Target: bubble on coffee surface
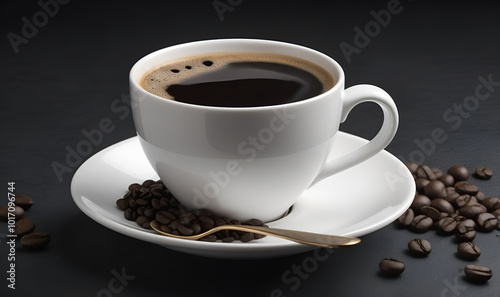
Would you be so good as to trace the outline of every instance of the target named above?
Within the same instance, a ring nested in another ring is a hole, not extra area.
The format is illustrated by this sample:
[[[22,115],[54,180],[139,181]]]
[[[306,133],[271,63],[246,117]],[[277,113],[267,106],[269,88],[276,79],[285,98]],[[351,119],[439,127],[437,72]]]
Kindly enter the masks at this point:
[[[235,81],[246,79],[242,84],[249,84],[256,83],[256,78],[268,79],[274,75],[279,75],[275,81],[285,82],[289,83],[283,87],[290,87],[290,82],[298,81],[296,77],[291,78],[293,75],[282,71],[270,68],[269,65],[277,65],[280,67],[288,67],[308,74],[316,78],[319,84],[317,94],[307,94],[305,98],[295,99],[290,102],[306,99],[322,93],[334,86],[333,78],[325,69],[311,62],[295,57],[277,54],[259,53],[220,53],[218,54],[189,57],[172,61],[155,67],[145,74],[141,82],[141,86],[147,91],[164,98],[173,100],[184,101],[174,97],[167,90],[170,86],[175,85],[188,84],[193,81],[199,82],[207,78],[207,82],[227,82],[231,80]],[[249,73],[243,73],[247,70],[239,70],[253,63],[258,66]],[[241,72],[235,77],[234,69]],[[215,79],[210,76],[217,75]],[[214,90],[212,86],[207,89]],[[261,67],[267,63],[267,67]],[[274,88],[268,88],[265,90],[271,90]]]

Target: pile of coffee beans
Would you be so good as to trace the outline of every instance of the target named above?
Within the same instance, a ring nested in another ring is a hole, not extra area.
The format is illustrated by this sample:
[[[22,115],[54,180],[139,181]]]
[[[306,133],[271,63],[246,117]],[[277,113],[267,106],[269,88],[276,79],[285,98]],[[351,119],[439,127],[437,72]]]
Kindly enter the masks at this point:
[[[228,225],[242,225],[265,226],[261,220],[253,219],[243,223],[237,220],[215,215],[206,209],[192,210],[182,205],[170,192],[161,181],[146,180],[140,184],[136,183],[129,185],[127,193],[121,198],[117,199],[116,204],[118,208],[124,212],[124,216],[127,220],[134,221],[141,227],[147,229],[151,229],[150,222],[156,220],[160,225],[160,229],[164,232],[182,236],[196,235],[204,232],[217,226]],[[214,242],[219,239],[223,242],[232,242],[236,240],[246,242],[264,237],[263,235],[248,232],[228,230],[222,230],[204,237],[198,240]]]
[[[470,182],[471,173],[465,166],[457,165],[450,168],[445,172],[436,167],[431,167],[410,162],[406,164],[414,178],[417,192],[409,209],[398,218],[397,222],[402,226],[407,227],[415,233],[424,233],[430,230],[434,230],[443,235],[454,235],[458,243],[457,254],[462,258],[468,260],[477,259],[481,254],[480,248],[472,242],[476,237],[477,232],[490,232],[500,227],[500,197],[488,197],[480,190],[478,186]],[[492,275],[492,271],[486,267],[475,265],[469,265],[463,270],[470,281],[487,281]],[[409,242],[408,247],[413,254],[426,256],[431,252],[430,243],[422,239],[416,239]],[[493,175],[493,170],[483,167],[477,167],[474,172],[474,177],[484,180],[490,179]]]
[[[31,219],[25,216],[26,211],[33,206],[34,202],[30,197],[20,194],[16,194],[14,198],[14,204],[13,209],[7,205],[0,207],[0,220],[8,221],[9,217],[9,212],[12,212],[15,216],[15,220],[16,220],[13,234],[14,234],[21,238],[21,245],[28,250],[40,250],[45,248],[49,243],[51,238],[49,234],[44,232],[34,232],[35,226],[35,222]]]

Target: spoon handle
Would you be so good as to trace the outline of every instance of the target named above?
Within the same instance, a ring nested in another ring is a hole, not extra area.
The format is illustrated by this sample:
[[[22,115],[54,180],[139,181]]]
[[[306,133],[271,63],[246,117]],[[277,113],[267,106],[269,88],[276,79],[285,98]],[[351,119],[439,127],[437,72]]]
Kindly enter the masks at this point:
[[[358,238],[314,233],[292,230],[263,227],[259,226],[237,225],[225,225],[219,226],[221,229],[234,229],[256,233],[264,235],[269,235],[293,241],[303,244],[329,248],[333,248],[342,246],[346,246],[358,244],[361,240]]]

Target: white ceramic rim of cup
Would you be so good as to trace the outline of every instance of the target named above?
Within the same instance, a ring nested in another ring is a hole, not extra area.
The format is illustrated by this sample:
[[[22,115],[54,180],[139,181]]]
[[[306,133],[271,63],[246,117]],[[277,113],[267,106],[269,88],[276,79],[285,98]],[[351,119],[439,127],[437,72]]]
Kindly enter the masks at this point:
[[[177,104],[194,108],[225,110],[238,111],[260,110],[286,106],[301,105],[314,100],[318,100],[323,97],[342,90],[337,90],[344,87],[344,72],[340,65],[332,58],[320,52],[304,46],[285,42],[261,39],[229,38],[231,39],[215,39],[196,41],[170,46],[153,52],[145,56],[136,62],[131,69],[129,75],[130,84],[139,92],[141,92],[140,97],[145,96],[173,104]],[[168,62],[170,60],[198,55],[215,53],[256,52],[256,51],[264,53],[276,53],[298,57],[314,63],[322,67],[330,73],[334,79],[334,86],[328,90],[314,97],[299,101],[275,105],[248,107],[223,107],[199,105],[170,100],[164,98],[146,91],[140,85],[140,81],[146,72],[155,67]],[[195,47],[194,46],[200,47],[196,54],[185,54],[172,57],[166,53],[173,51],[183,52],[183,49]],[[228,50],[224,50],[224,44],[230,44],[235,48]],[[150,62],[153,60],[160,60],[161,56],[165,56],[161,62]]]

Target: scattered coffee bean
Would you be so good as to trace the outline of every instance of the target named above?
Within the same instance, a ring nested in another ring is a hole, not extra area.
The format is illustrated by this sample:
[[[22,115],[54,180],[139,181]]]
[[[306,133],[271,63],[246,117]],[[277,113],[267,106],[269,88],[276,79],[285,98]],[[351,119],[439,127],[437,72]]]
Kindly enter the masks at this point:
[[[481,203],[483,205],[487,208],[488,211],[492,212],[498,209],[500,209],[500,197],[489,197],[482,200]]]
[[[430,206],[435,208],[436,209],[441,212],[445,212],[451,215],[455,212],[455,210],[452,204],[443,198],[432,199]]]
[[[457,247],[457,253],[459,257],[469,260],[477,259],[482,251],[472,242],[477,234],[476,230],[488,232],[496,228],[500,229],[500,197],[488,197],[474,184],[467,181],[471,174],[466,167],[459,165],[451,167],[444,175],[438,168],[422,165],[410,162],[406,164],[414,178],[417,191],[411,206],[398,220],[400,225],[407,226],[413,231],[422,233],[431,229],[433,224],[429,221],[435,220],[435,229],[442,234],[454,234],[460,243]],[[483,282],[491,278],[492,272],[488,267],[473,265],[467,265],[465,271],[468,279],[472,281]],[[426,247],[416,239],[409,242],[408,247],[412,253],[425,255]],[[492,170],[482,167],[477,167],[475,177],[482,179],[487,179],[493,175]],[[413,219],[408,226],[409,221],[412,216],[410,210],[413,211]],[[390,261],[399,261],[391,259],[386,259]]]
[[[493,276],[492,270],[484,266],[474,265],[466,265],[464,269],[465,274],[469,280],[476,282],[483,283],[487,281]]]
[[[431,199],[435,198],[446,197],[446,187],[444,183],[442,181],[438,180],[433,180],[428,183],[428,184],[424,186],[424,194],[430,198]]]
[[[411,224],[414,218],[414,213],[412,209],[410,208],[408,208],[398,219],[398,221],[401,225],[406,226],[412,225]]]
[[[34,203],[33,199],[27,196],[19,194],[16,194],[15,197],[14,204],[24,209],[24,210],[28,210]]]
[[[440,218],[441,213],[435,208],[431,206],[425,206],[421,208],[421,213],[429,217],[435,222]]]
[[[422,233],[426,232],[432,228],[433,224],[433,220],[429,217],[425,215],[417,215],[413,220],[411,224],[412,230],[419,233]]]
[[[430,180],[423,178],[417,178],[415,182],[416,184],[416,188],[419,193],[423,193],[424,191],[425,186],[430,183]]]
[[[4,221],[8,221],[8,220],[13,218],[17,221],[23,218],[25,213],[24,209],[18,206],[10,206],[6,205],[1,207],[0,208],[0,219]]]
[[[461,208],[467,206],[471,204],[477,204],[477,201],[475,197],[470,195],[466,194],[461,195],[457,193],[459,196],[454,199],[452,203],[457,208]]]
[[[379,263],[379,267],[380,271],[388,275],[393,276],[397,276],[403,273],[405,269],[405,266],[403,262],[399,260],[390,258],[385,258]]]
[[[416,175],[417,177],[424,178],[428,180],[434,180],[437,178],[433,170],[429,166],[425,165],[422,165],[417,168]]]
[[[408,162],[405,164],[412,174],[416,174],[417,170],[419,166],[417,163],[413,162]]]
[[[480,204],[471,204],[473,205],[468,205],[459,209],[458,211],[460,215],[462,215],[467,218],[471,219],[475,219],[478,215],[487,211],[486,207]]]
[[[478,193],[479,189],[477,186],[469,182],[465,181],[460,181],[456,183],[454,187],[458,193],[463,194],[475,195]]]
[[[408,248],[412,254],[416,255],[417,256],[425,256],[429,255],[432,249],[431,245],[427,240],[423,239],[414,239],[409,242],[408,243]]]
[[[455,236],[458,240],[466,242],[469,242],[474,240],[476,236],[476,232],[475,227],[476,225],[474,221],[470,219],[467,219],[459,223],[455,230]]]
[[[459,256],[464,259],[469,260],[474,260],[478,258],[481,254],[481,252],[480,248],[476,245],[470,242],[461,242],[457,247],[457,251]]]
[[[483,167],[477,167],[475,170],[475,176],[480,179],[486,180],[490,179],[493,175],[493,171],[490,169]]]
[[[446,187],[451,187],[455,184],[455,180],[452,175],[448,174],[444,174],[438,178]]]
[[[481,201],[485,199],[486,197],[484,193],[480,190],[479,190],[477,194],[475,196],[478,201]]]
[[[22,236],[21,241],[22,246],[28,249],[33,250],[39,250],[45,248],[49,243],[51,238],[49,234],[44,232],[35,232]]]
[[[450,234],[454,232],[458,224],[455,220],[455,219],[450,217],[446,217],[439,220],[436,227],[441,232],[445,234]]]
[[[15,223],[15,230],[14,234],[21,236],[25,235],[34,231],[35,227],[35,223],[32,219],[28,218],[22,218]]]
[[[478,226],[480,230],[487,232],[493,231],[497,226],[499,222],[498,223],[498,218],[494,215],[490,213],[482,213],[477,216],[476,220],[477,226]]]
[[[420,213],[422,207],[426,206],[430,206],[431,202],[431,201],[427,196],[423,195],[416,195],[410,207],[412,208],[415,213]]]
[[[468,169],[465,166],[457,165],[452,167],[446,172],[449,174],[453,176],[453,177],[456,182],[460,181],[464,181],[468,179],[470,177],[470,173]]]

